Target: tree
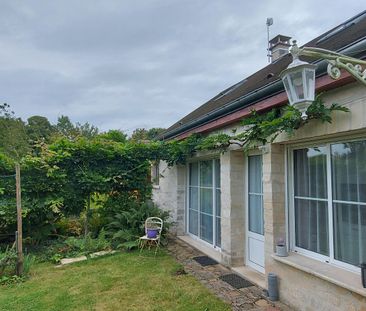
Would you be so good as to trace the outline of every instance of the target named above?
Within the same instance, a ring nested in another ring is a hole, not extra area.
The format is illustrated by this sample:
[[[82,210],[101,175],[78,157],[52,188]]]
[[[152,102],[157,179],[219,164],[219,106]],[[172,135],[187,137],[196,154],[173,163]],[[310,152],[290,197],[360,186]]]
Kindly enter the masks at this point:
[[[56,131],[57,129],[58,134],[69,139],[70,140],[74,140],[78,138],[79,137],[84,137],[88,139],[91,139],[97,136],[99,131],[97,127],[93,125],[92,126],[89,122],[83,123],[85,124],[77,123],[75,125],[71,122],[68,116],[61,115],[58,119],[56,126]]]
[[[11,158],[19,161],[30,149],[29,141],[26,132],[25,124],[20,118],[16,118],[14,112],[10,110],[10,106],[7,103],[0,105],[0,151],[2,152]]]
[[[131,136],[131,140],[135,142],[146,140],[156,140],[157,137],[165,131],[165,129],[161,128],[152,128],[148,130],[144,128],[138,128],[134,130]]]
[[[70,120],[68,116],[61,115],[57,120],[56,129],[59,135],[61,135],[69,139],[75,139],[78,135],[77,130],[73,123]]]
[[[148,140],[156,140],[158,136],[162,134],[162,133],[166,131],[165,130],[164,128],[152,128],[148,130],[147,137]]]
[[[107,140],[121,143],[125,143],[127,140],[127,135],[121,131],[119,130],[110,130],[107,132],[102,133],[97,137]]]
[[[26,127],[26,131],[28,135],[29,138],[34,142],[36,142],[42,140],[49,142],[50,138],[54,131],[54,129],[46,117],[36,115],[29,118],[28,118]]]
[[[79,136],[86,137],[84,138],[91,139],[97,136],[99,132],[99,129],[95,126],[91,124],[88,122],[87,122],[83,124],[79,123],[76,123],[76,128]]]

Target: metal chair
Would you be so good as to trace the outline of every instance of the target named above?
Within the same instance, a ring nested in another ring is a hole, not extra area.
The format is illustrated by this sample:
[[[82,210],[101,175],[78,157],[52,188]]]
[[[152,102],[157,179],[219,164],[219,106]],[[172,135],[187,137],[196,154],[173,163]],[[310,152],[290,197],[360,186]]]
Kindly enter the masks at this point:
[[[148,246],[150,250],[151,246],[155,246],[156,247],[155,254],[155,256],[160,246],[161,232],[162,234],[163,225],[163,221],[161,218],[155,217],[150,217],[146,219],[145,224],[145,235],[139,238],[139,244],[140,252],[142,251],[144,247]]]

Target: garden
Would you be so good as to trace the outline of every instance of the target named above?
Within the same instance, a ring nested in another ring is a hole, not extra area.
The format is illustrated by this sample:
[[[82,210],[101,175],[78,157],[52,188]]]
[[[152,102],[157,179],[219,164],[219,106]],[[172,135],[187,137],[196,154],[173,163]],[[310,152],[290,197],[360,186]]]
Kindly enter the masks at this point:
[[[129,139],[123,132],[116,130],[101,133],[91,124],[73,124],[63,115],[54,126],[44,117],[36,116],[30,118],[25,122],[16,116],[6,104],[0,105],[0,306],[6,310],[50,310],[51,305],[54,310],[81,309],[114,309],[117,303],[128,303],[130,310],[143,310],[141,303],[149,310],[148,306],[157,302],[160,298],[166,300],[161,305],[178,302],[177,310],[194,310],[198,310],[196,303],[207,305],[219,303],[196,282],[187,276],[179,278],[173,272],[176,264],[163,250],[155,257],[146,250],[140,255],[136,251],[139,239],[144,233],[144,220],[152,216],[163,218],[162,244],[166,243],[170,222],[169,213],[161,210],[151,200],[152,189],[151,166],[155,161],[165,160],[169,166],[183,163],[197,151],[217,149],[223,152],[232,144],[238,144],[245,150],[256,144],[265,144],[272,141],[282,132],[289,134],[313,119],[330,122],[332,110],[348,111],[335,103],[327,108],[319,98],[308,108],[307,119],[301,118],[301,113],[293,107],[287,106],[259,115],[254,111],[241,125],[248,127],[246,131],[229,135],[220,133],[208,137],[193,135],[182,141],[171,140],[167,142],[156,140],[162,129],[143,130],[138,128]],[[106,258],[93,259],[68,267],[54,268],[62,259],[83,256],[91,258],[92,253],[118,251]],[[172,285],[172,282],[181,282],[182,288]],[[19,256],[19,240],[24,256]],[[21,169],[16,175],[14,167]],[[22,269],[18,269],[21,261]]]

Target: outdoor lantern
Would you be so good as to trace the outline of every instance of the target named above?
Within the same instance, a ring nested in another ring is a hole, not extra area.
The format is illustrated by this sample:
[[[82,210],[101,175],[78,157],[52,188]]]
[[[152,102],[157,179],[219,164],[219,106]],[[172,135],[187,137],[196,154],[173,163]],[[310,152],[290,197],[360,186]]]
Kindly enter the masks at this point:
[[[306,116],[306,111],[309,105],[314,101],[315,93],[315,73],[316,65],[310,64],[306,62],[299,60],[298,55],[293,55],[293,61],[280,75],[285,87],[286,92],[289,100],[290,105],[294,106],[302,112],[302,117],[305,118]]]

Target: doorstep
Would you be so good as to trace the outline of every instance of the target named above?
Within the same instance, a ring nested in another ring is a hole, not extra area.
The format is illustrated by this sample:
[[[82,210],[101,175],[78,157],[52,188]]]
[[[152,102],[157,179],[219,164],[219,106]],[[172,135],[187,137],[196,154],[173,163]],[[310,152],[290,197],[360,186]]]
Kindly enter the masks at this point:
[[[187,235],[179,236],[177,238],[190,245],[206,255],[210,257],[220,263],[221,263],[221,253],[220,249],[216,249],[207,245],[207,244],[191,237]],[[247,266],[241,266],[237,267],[228,267],[233,271],[237,273],[251,282],[256,285],[262,288],[262,289],[266,289],[266,284],[265,275]]]

